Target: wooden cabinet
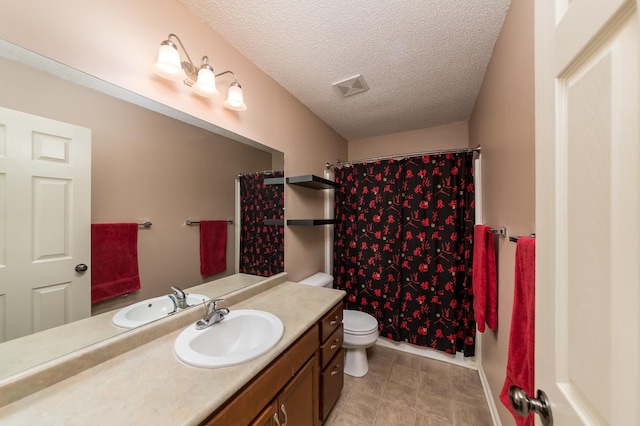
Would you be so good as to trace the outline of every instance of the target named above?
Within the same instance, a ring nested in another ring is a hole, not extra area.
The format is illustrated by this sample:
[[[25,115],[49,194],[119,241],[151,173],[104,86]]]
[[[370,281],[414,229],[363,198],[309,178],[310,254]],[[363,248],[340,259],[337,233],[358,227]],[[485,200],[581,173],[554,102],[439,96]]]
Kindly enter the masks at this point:
[[[316,424],[317,400],[317,385],[316,381],[317,373],[317,357],[315,354],[305,365],[289,382],[279,394],[251,424],[251,426],[283,426],[287,425],[306,426],[312,426]]]
[[[208,426],[250,425],[255,426],[314,426],[322,423],[339,397],[343,384],[343,352],[342,303],[338,303],[326,314],[292,345],[225,404],[213,413],[201,424]]]
[[[282,425],[288,425],[313,426],[315,422],[318,403],[317,392],[317,355],[314,355],[300,372],[295,376],[283,390],[278,397],[278,405],[280,412]]]
[[[320,320],[320,333],[321,339],[320,352],[320,369],[321,371],[319,381],[320,386],[319,399],[319,418],[322,423],[325,420],[338,399],[344,384],[343,364],[344,360],[344,351],[342,348],[344,334],[342,325],[343,313],[342,303],[339,303]]]
[[[322,370],[320,381],[321,385],[320,392],[320,417],[323,422],[326,419],[339,397],[343,387],[344,381],[344,349],[341,348],[336,355],[331,361],[327,367]]]
[[[342,324],[320,345],[320,356],[321,368],[325,368],[329,362],[338,352],[342,348],[343,342],[344,333]]]
[[[328,339],[337,328],[341,326],[343,318],[343,310],[341,302],[335,306],[327,313],[321,318],[320,323],[320,331],[321,341],[324,342]]]
[[[224,405],[201,424],[209,426],[248,425],[255,419],[263,413],[264,408],[271,404],[285,386],[305,365],[313,357],[316,363],[319,337],[319,326],[315,324],[277,359],[260,373],[254,379],[235,395]],[[317,385],[312,389],[316,402],[318,398],[318,389]]]

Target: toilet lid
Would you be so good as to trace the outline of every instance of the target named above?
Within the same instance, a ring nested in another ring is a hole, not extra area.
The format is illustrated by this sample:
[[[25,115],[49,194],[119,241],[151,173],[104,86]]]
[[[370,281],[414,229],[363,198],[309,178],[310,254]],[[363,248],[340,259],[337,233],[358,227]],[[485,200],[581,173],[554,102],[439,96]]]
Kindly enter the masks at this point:
[[[374,317],[364,312],[352,310],[343,310],[343,318],[344,332],[348,334],[369,334],[378,330],[378,322]]]

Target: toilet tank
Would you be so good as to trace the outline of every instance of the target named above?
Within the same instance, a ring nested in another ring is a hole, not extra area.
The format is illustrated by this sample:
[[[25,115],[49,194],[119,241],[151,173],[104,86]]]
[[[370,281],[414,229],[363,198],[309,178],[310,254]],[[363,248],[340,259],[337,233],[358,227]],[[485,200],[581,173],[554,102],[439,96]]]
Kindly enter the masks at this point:
[[[318,272],[298,282],[301,284],[309,285],[318,287],[322,287],[333,288],[333,276],[329,274],[322,272]]]

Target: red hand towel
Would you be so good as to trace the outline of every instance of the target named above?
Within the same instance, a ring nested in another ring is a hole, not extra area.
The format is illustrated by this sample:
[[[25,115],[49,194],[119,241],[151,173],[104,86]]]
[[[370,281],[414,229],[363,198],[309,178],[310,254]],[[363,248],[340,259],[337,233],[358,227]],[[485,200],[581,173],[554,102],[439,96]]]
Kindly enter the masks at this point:
[[[511,406],[508,394],[510,386],[519,386],[530,396],[534,396],[534,370],[535,330],[535,238],[527,237],[520,237],[517,242],[515,260],[514,303],[509,342],[508,357],[505,382],[499,398],[513,415],[518,426],[534,426],[534,417],[533,413],[526,417],[521,417],[514,413]]]
[[[493,237],[489,231],[491,227],[483,225],[476,225],[474,228],[474,252],[472,277],[474,300],[474,316],[479,332],[485,332],[485,323],[492,329],[497,329],[497,281],[495,251]]]
[[[200,270],[203,277],[215,274],[224,271],[226,267],[227,223],[226,221],[200,221],[200,257],[201,265]]]
[[[137,246],[138,223],[114,223],[110,224],[91,224],[91,260],[92,264],[91,273],[91,304],[140,289],[140,283],[138,267]]]
[[[496,330],[498,326],[498,316],[497,305],[498,301],[497,288],[497,281],[496,260],[494,242],[494,235],[487,232],[487,288],[486,311],[486,323],[489,328],[493,330]]]
[[[473,304],[475,320],[477,324],[478,331],[484,332],[485,328],[485,315],[486,305],[487,283],[487,270],[486,272],[487,258],[486,235],[491,227],[483,225],[475,225],[474,230],[474,246],[473,261],[472,280],[474,299]]]

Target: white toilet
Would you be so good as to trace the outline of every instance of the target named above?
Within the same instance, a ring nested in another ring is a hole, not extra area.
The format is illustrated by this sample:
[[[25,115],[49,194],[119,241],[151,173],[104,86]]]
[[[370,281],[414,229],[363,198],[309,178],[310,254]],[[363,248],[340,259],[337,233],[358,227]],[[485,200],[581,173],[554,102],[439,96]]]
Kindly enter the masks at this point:
[[[357,377],[362,377],[368,372],[368,363],[366,349],[374,345],[379,335],[377,320],[372,316],[364,312],[352,310],[343,310],[343,321],[344,337],[343,346],[345,349],[345,355],[344,372],[349,375]],[[319,272],[299,282],[301,284],[332,288],[333,286],[333,276],[328,274]]]

